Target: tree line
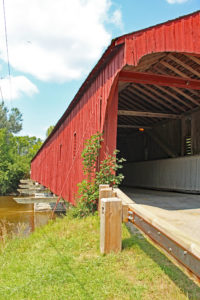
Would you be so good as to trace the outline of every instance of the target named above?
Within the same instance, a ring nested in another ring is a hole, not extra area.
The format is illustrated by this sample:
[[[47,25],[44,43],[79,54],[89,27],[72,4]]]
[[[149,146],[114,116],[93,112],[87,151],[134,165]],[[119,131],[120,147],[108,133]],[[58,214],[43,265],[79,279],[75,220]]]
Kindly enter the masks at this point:
[[[30,164],[31,160],[34,156],[42,144],[42,140],[36,137],[22,136],[16,136],[15,134],[20,132],[22,128],[22,115],[18,108],[13,108],[9,111],[4,102],[1,102],[0,105],[0,195],[4,195],[14,193],[16,192],[20,179],[24,178],[28,178],[30,173]]]

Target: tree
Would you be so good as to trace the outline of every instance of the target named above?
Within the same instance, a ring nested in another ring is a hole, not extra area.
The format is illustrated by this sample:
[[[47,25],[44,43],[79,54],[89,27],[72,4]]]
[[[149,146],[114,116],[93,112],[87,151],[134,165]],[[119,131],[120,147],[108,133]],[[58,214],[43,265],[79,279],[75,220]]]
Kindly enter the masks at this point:
[[[5,105],[3,101],[0,104],[0,129],[5,128],[10,133],[18,133],[22,128],[22,115],[18,108],[12,108],[10,112],[9,111],[7,107]]]
[[[32,158],[36,153],[42,145],[42,141],[36,137],[20,136],[14,136],[11,132],[10,134],[6,128],[0,130],[0,194],[8,194],[16,191],[19,183],[20,179],[24,178],[29,177],[30,167],[30,162]]]
[[[24,178],[29,177],[30,167],[30,162],[33,157],[41,146],[43,141],[35,137],[23,136],[14,136],[13,134],[19,132],[22,128],[22,115],[20,111],[16,108],[12,108],[9,112],[3,101],[0,105],[0,194],[8,194],[14,192],[16,192],[20,179]]]
[[[52,124],[51,127],[50,125],[46,132],[46,137],[48,137],[51,133],[53,131],[54,127]]]

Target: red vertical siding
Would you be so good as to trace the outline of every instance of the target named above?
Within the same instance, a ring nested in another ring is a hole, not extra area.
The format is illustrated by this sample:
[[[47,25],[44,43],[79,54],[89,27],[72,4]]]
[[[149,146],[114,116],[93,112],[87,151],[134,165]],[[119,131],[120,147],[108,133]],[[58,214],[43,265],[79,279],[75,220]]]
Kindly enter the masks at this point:
[[[136,66],[141,58],[145,55],[153,53],[162,52],[175,52],[190,53],[200,55],[200,13],[198,12],[191,15],[153,27],[131,34],[119,38],[116,44],[121,43],[125,38],[126,44],[125,59],[127,64]]]
[[[112,153],[116,146],[117,122],[118,88],[117,90],[118,78],[118,73],[126,64],[136,66],[141,58],[145,55],[152,53],[173,51],[174,52],[185,52],[200,55],[200,13],[199,12],[137,32],[120,37],[113,42],[89,76],[89,81],[94,76],[96,76],[89,87],[84,91],[85,86],[87,86],[87,79],[80,89],[78,93],[82,93],[81,99],[74,104],[75,98],[67,111],[70,114],[64,114],[62,118],[58,123],[56,130],[50,137],[32,161],[31,168],[31,178],[50,188],[52,192],[62,197],[71,202],[74,202],[74,196],[77,190],[77,183],[83,179],[81,157],[84,141],[98,131],[104,131],[104,142],[101,151],[101,158],[105,157],[105,152]],[[107,56],[118,44],[124,44],[112,58],[107,59],[107,63],[104,65]],[[74,134],[76,131],[76,153],[74,157]],[[62,145],[62,154],[60,158],[60,145]],[[100,67],[98,75],[95,74]]]
[[[60,127],[35,158],[32,162],[31,167],[31,178],[50,188],[53,193],[60,195],[67,200],[73,203],[74,201],[74,196],[77,190],[77,183],[83,179],[81,157],[81,153],[83,149],[84,140],[90,137],[90,136],[98,131],[102,131],[106,113],[112,113],[114,120],[116,118],[117,102],[116,92],[115,94],[115,98],[111,99],[109,97],[116,75],[121,69],[123,66],[124,59],[123,48],[112,59],[99,74],[74,108]],[[113,145],[116,144],[116,134],[110,139],[107,138],[111,131],[108,124],[104,128],[105,138],[106,142],[110,143],[110,147],[107,148],[106,151],[113,151]],[[76,131],[76,154],[74,157],[74,134]],[[116,120],[112,127],[112,131],[116,133]],[[108,100],[110,101],[109,112],[106,112]],[[101,100],[101,129],[100,126],[100,98]],[[60,160],[60,145],[62,145],[62,155]]]
[[[105,120],[104,125],[104,140],[101,151],[100,156],[101,160],[105,157],[107,153],[111,154],[116,149],[117,135],[117,121],[118,101],[118,79],[117,77],[114,83],[113,81],[113,85],[110,97],[108,103],[107,107]]]

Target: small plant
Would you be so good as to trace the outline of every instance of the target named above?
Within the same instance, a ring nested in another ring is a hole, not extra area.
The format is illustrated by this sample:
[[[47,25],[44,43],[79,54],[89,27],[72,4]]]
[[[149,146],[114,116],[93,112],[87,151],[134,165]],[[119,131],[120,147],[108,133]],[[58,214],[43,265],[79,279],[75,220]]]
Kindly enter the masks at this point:
[[[122,181],[124,177],[122,173],[116,174],[118,170],[122,168],[122,164],[126,159],[116,157],[119,151],[115,150],[112,155],[107,155],[106,159],[101,162],[99,170],[97,170],[97,162],[99,154],[99,151],[101,147],[101,143],[103,140],[101,132],[96,134],[92,135],[90,139],[86,140],[84,149],[82,153],[83,165],[83,171],[86,178],[82,182],[78,184],[77,206],[76,208],[72,208],[70,214],[76,217],[82,217],[86,216],[90,214],[94,214],[98,207],[99,189],[99,184],[108,184],[113,187],[118,186]]]
[[[119,152],[119,150],[115,150],[113,153],[113,155],[107,155],[107,158],[102,161],[100,165],[100,169],[99,172],[96,173],[96,177],[95,182],[96,180],[96,185],[99,187],[100,184],[108,184],[113,187],[117,187],[122,181],[124,179],[124,175],[121,173],[120,173],[116,175],[116,172],[123,167],[122,164],[125,160],[124,158],[118,158],[117,155]]]
[[[0,220],[0,248],[5,248],[7,243],[12,236],[14,227],[14,224],[7,221],[8,220],[2,219],[4,220]]]
[[[83,160],[83,171],[88,181],[92,180],[92,178],[95,178],[96,172],[96,166],[97,160],[101,146],[101,142],[103,141],[102,134],[98,132],[97,133],[93,135],[88,139],[86,141],[84,144],[84,148],[82,152],[81,156]]]

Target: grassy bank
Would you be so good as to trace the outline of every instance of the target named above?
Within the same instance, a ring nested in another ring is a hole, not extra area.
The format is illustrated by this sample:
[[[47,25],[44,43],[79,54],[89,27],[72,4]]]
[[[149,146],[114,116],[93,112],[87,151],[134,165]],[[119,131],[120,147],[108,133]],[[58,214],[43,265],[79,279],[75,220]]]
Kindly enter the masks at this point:
[[[117,255],[113,254],[104,256],[99,253],[99,221],[97,217],[89,217],[85,219],[71,219],[66,217],[37,230],[29,238],[17,238],[6,243],[1,250],[0,261],[0,299],[40,299],[44,300],[67,299],[159,299],[200,299],[200,289],[191,281],[161,253],[150,244],[138,233],[131,235],[125,226],[123,228],[123,251]]]

